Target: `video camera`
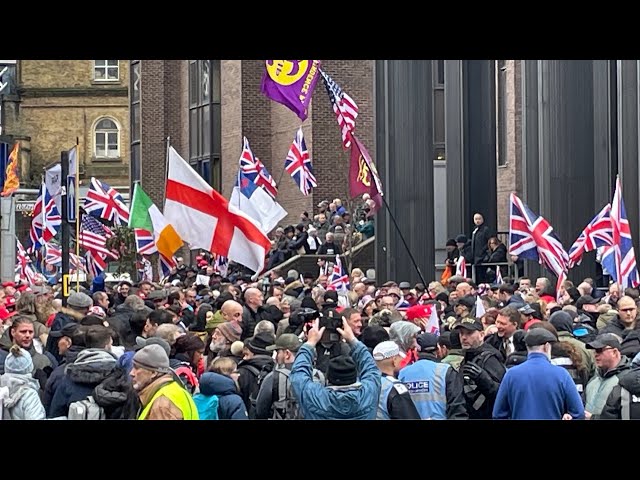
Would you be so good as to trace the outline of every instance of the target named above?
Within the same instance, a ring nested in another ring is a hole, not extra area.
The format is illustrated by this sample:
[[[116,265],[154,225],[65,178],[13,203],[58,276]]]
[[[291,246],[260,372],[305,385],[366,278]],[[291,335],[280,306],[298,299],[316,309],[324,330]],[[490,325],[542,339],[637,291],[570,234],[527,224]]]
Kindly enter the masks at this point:
[[[336,343],[341,340],[341,336],[337,329],[342,328],[343,324],[342,316],[334,309],[328,309],[320,317],[319,328],[325,327],[325,330],[320,341],[322,343]]]
[[[316,310],[311,308],[301,308],[294,311],[291,315],[289,321],[289,325],[293,327],[299,327],[312,322],[316,319],[320,317],[320,313]]]

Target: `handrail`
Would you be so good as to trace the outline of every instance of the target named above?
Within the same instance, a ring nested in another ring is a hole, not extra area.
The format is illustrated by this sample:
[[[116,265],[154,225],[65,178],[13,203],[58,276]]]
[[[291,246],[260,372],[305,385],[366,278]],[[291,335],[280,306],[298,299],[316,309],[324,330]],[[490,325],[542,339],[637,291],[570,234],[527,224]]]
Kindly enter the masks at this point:
[[[265,277],[275,270],[282,270],[287,268],[287,266],[297,262],[301,257],[318,259],[321,258],[326,260],[335,259],[335,255],[299,254],[275,266],[271,269],[259,275],[257,279]],[[375,236],[373,236],[356,244],[349,250],[340,254],[341,258],[354,255],[367,246],[375,242]]]

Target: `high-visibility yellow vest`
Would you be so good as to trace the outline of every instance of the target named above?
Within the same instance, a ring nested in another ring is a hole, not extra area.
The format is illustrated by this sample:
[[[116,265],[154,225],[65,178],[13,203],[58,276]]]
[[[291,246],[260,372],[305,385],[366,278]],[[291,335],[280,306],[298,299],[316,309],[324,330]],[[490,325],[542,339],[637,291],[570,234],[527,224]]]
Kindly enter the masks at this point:
[[[171,381],[159,389],[151,399],[138,418],[138,420],[145,420],[155,400],[159,397],[164,395],[181,410],[184,420],[199,420],[197,408],[189,392],[186,390],[175,381]]]

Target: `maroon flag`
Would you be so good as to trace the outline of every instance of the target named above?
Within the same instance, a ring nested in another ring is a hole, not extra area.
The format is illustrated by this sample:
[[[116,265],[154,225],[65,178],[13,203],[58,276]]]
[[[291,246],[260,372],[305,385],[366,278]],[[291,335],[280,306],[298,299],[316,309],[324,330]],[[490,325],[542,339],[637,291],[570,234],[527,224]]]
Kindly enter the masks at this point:
[[[284,105],[297,114],[303,122],[308,116],[308,106],[311,100],[312,94],[318,79],[319,69],[321,62],[317,60],[265,60],[266,69],[263,75],[261,89],[262,93],[271,99]]]
[[[349,179],[351,197],[356,197],[367,192],[377,205],[376,211],[382,204],[382,198],[383,194],[381,181],[374,163],[365,147],[355,135],[351,134],[352,143],[351,150],[350,172]]]

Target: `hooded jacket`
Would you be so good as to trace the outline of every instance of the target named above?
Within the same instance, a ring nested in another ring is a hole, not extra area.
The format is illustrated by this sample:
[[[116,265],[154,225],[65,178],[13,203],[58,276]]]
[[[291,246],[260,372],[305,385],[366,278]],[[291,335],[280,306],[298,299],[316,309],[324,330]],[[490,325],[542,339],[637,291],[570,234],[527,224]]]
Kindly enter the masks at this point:
[[[208,372],[203,374],[200,380],[200,394],[206,396],[218,395],[218,416],[220,420],[248,420],[248,413],[242,398],[238,395],[235,383],[230,377],[213,372]]]
[[[49,413],[49,418],[67,416],[70,404],[76,401],[82,400],[93,394],[94,388],[109,376],[117,365],[115,356],[103,349],[86,349],[79,353],[74,363],[66,367],[64,376],[54,394]]]
[[[640,353],[635,356],[631,364],[631,369],[625,372],[620,375],[618,385],[615,385],[608,397],[599,419],[622,419],[622,388],[626,389],[632,396],[640,397]],[[634,410],[632,407],[631,412],[631,419],[640,419],[640,417],[634,415]]]
[[[364,344],[355,339],[351,345],[351,356],[355,362],[359,373],[359,381],[351,385],[338,387],[334,386],[324,386],[313,380],[313,358],[315,349],[306,343],[301,346],[292,367],[290,378],[292,388],[305,419],[344,420],[371,420],[376,418],[381,386],[381,375],[371,355]]]
[[[2,399],[3,405],[3,419],[8,420],[44,420],[46,416],[38,391],[39,385],[38,381],[29,374],[21,374],[5,373],[0,378],[0,387],[7,387],[9,391],[7,396]]]
[[[64,359],[60,365],[54,369],[48,379],[44,389],[43,404],[47,413],[48,413],[54,395],[61,381],[64,377],[65,370],[67,366],[75,361],[79,353],[86,348],[76,345],[71,345],[64,355]]]
[[[585,410],[592,414],[592,419],[597,419],[602,412],[610,394],[615,386],[619,383],[620,374],[630,369],[631,364],[626,356],[622,356],[618,365],[606,372],[602,372],[601,369],[598,369],[597,375],[592,378],[587,385],[586,390],[586,401]]]

